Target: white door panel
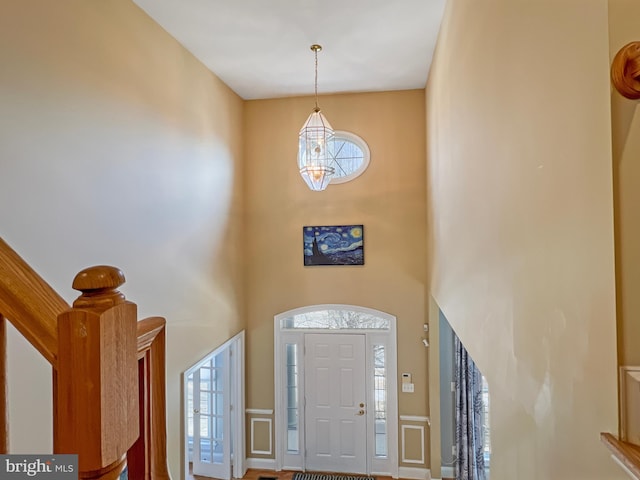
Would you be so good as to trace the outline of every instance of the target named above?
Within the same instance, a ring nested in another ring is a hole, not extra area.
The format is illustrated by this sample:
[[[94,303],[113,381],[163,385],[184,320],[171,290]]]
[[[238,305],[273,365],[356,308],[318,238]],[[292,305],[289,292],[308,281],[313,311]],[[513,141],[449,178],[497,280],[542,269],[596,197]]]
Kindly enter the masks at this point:
[[[365,372],[365,335],[335,334],[305,334],[305,383],[306,387],[305,432],[307,452],[306,457],[306,466],[309,470],[346,472],[351,473],[366,473],[366,454],[367,438]]]

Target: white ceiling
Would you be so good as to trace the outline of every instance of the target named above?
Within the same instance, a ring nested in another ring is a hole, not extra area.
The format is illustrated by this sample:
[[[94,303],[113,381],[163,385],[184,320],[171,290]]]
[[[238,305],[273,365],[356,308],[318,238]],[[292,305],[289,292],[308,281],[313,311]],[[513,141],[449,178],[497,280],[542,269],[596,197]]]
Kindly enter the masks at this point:
[[[318,94],[424,88],[446,0],[132,0],[245,100],[312,94],[314,89],[314,55],[310,48],[313,43],[321,44],[323,49],[318,56]]]

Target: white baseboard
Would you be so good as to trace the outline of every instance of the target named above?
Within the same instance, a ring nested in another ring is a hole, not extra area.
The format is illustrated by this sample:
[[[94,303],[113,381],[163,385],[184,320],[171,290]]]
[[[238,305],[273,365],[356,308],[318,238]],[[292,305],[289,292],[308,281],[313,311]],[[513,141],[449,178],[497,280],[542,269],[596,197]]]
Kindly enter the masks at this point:
[[[265,458],[254,458],[248,457],[245,464],[247,468],[256,469],[271,470],[275,471],[276,465],[275,459]]]
[[[425,468],[405,467],[400,466],[398,472],[398,478],[410,480],[438,480],[436,479],[431,479],[430,470]],[[246,459],[245,466],[251,469],[270,470],[275,471],[276,464],[275,459],[261,458],[250,458],[252,457]]]
[[[455,472],[454,467],[450,466],[442,466],[441,469],[441,477],[444,478],[455,478]]]
[[[419,480],[431,480],[430,470],[425,468],[407,467],[400,466],[398,472],[398,477],[402,479]]]

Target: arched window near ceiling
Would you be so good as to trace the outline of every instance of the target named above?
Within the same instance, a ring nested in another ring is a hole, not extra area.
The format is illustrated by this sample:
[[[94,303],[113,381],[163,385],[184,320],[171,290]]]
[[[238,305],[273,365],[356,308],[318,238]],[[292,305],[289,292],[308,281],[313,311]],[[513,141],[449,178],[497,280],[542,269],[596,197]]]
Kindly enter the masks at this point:
[[[359,136],[350,132],[336,130],[332,141],[329,144],[327,150],[332,159],[331,165],[336,170],[330,181],[332,184],[336,184],[348,182],[362,175],[369,165],[370,159],[370,151],[366,142]]]

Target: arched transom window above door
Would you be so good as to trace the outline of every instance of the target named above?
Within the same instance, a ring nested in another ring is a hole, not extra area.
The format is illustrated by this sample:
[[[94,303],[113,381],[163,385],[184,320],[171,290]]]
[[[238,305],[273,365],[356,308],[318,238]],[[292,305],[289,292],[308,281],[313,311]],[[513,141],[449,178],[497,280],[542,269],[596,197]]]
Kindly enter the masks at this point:
[[[391,316],[381,316],[381,312],[374,311],[358,307],[350,306],[337,305],[335,306],[314,306],[296,310],[280,315],[280,325],[282,329],[310,329],[333,330],[367,329],[376,330],[389,330],[391,325]]]

